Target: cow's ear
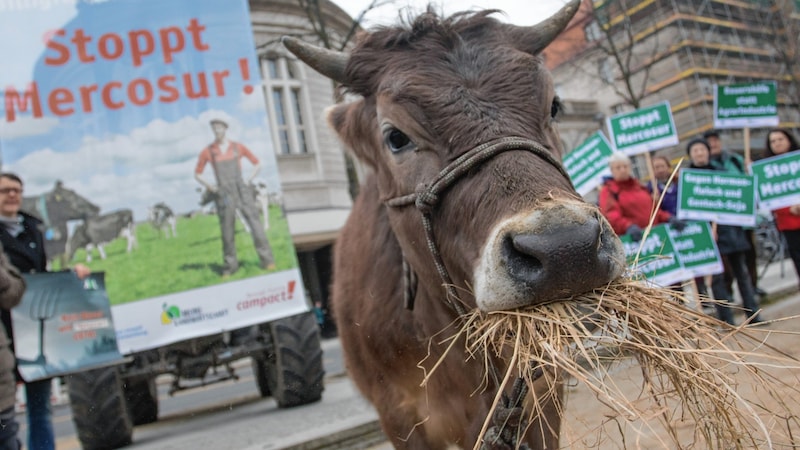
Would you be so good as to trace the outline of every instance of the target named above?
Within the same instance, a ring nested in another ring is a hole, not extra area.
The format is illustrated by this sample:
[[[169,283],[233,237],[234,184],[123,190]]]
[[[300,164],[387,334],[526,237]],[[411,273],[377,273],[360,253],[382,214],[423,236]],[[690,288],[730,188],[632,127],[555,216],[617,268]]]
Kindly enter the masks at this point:
[[[375,126],[375,114],[370,114],[367,110],[368,108],[363,100],[335,105],[327,109],[326,113],[329,126],[335,131],[344,145],[362,162],[376,169],[375,152],[380,149],[380,142],[376,141]]]

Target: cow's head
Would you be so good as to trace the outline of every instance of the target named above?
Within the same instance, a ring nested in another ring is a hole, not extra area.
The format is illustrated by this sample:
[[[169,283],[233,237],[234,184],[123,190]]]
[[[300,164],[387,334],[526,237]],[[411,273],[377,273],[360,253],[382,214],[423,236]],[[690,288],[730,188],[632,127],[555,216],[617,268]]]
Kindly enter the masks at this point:
[[[323,50],[289,37],[283,40],[288,49],[317,70],[340,83],[360,100],[331,108],[328,121],[358,158],[373,169],[392,226],[408,262],[421,279],[428,277],[431,285],[442,285],[420,218],[422,212],[412,204],[404,206],[393,200],[429,188],[445,168],[475,148],[517,137],[518,146],[498,152],[478,163],[454,168],[461,173],[441,190],[428,208],[436,247],[449,276],[461,292],[473,292],[476,305],[485,311],[508,309],[568,297],[606,284],[621,274],[625,262],[621,244],[598,210],[582,201],[556,159],[560,160],[561,148],[554,121],[559,109],[551,78],[537,54],[561,32],[575,12],[580,1],[574,0],[551,18],[534,27],[519,27],[500,23],[487,12],[460,14],[441,20],[429,9],[406,28],[383,28],[361,35],[350,55]],[[470,302],[470,294],[460,293],[461,300]]]

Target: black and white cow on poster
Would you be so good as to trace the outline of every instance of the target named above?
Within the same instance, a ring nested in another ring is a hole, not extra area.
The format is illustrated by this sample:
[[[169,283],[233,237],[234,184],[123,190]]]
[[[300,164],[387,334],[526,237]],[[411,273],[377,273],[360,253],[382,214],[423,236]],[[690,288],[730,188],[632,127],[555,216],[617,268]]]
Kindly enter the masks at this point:
[[[127,253],[131,252],[133,247],[137,245],[132,210],[128,209],[123,209],[87,219],[75,228],[67,246],[68,260],[72,259],[77,249],[82,248],[86,249],[86,260],[91,262],[93,249],[97,248],[102,260],[106,258],[104,246],[119,237],[127,238]]]
[[[148,208],[149,216],[149,220],[154,229],[156,229],[159,234],[163,233],[166,238],[175,237],[177,236],[177,232],[176,228],[177,224],[177,219],[172,209],[162,201]]]

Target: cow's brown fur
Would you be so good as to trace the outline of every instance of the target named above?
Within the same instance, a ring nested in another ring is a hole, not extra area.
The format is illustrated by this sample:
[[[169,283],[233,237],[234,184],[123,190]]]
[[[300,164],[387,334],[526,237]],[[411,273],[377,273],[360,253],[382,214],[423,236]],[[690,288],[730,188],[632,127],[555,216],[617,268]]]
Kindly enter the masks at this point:
[[[444,298],[442,281],[435,269],[417,210],[412,207],[387,208],[385,200],[413,192],[419,183],[430,182],[444,166],[477,145],[503,136],[518,136],[537,141],[555,155],[560,154],[560,142],[550,116],[554,95],[552,82],[538,57],[517,49],[518,31],[489,17],[489,13],[465,14],[442,20],[429,10],[406,28],[385,28],[361,37],[347,64],[344,85],[361,99],[332,108],[328,121],[348,147],[374,171],[364,185],[337,243],[334,268],[333,307],[350,374],[363,393],[377,408],[383,429],[396,448],[441,449],[454,445],[469,449],[477,441],[498,387],[491,380],[484,386],[486,367],[463,354],[463,342],[447,355],[426,386],[421,386],[424,376],[445,352],[443,341],[458,326],[456,315]],[[466,308],[475,308],[474,272],[488,235],[504,219],[519,212],[534,211],[552,203],[581,201],[568,180],[544,159],[526,151],[511,151],[500,154],[470,172],[447,190],[432,216],[435,237],[447,269]],[[543,413],[528,430],[526,441],[532,448],[557,448],[559,429],[559,394],[542,399],[545,377],[537,388]],[[411,311],[404,309],[403,254],[419,278],[415,307]],[[415,149],[392,154],[381,132],[390,126],[402,131],[417,145]],[[611,239],[610,229],[604,227],[601,239]],[[586,205],[586,217],[594,217],[594,211]]]

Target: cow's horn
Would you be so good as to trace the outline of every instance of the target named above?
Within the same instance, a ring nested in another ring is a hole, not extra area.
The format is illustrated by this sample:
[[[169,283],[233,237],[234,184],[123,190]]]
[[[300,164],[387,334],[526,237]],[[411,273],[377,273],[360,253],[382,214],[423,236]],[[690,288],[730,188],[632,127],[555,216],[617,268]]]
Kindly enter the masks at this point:
[[[533,26],[521,28],[517,28],[513,34],[515,38],[521,38],[515,42],[519,42],[520,50],[524,51],[530,54],[537,54],[550,44],[566,27],[578,10],[582,0],[572,0],[551,17]]]
[[[338,82],[342,83],[344,79],[345,68],[348,58],[346,53],[330,50],[307,43],[299,39],[288,36],[284,36],[281,41],[285,47],[300,59],[322,74]]]

